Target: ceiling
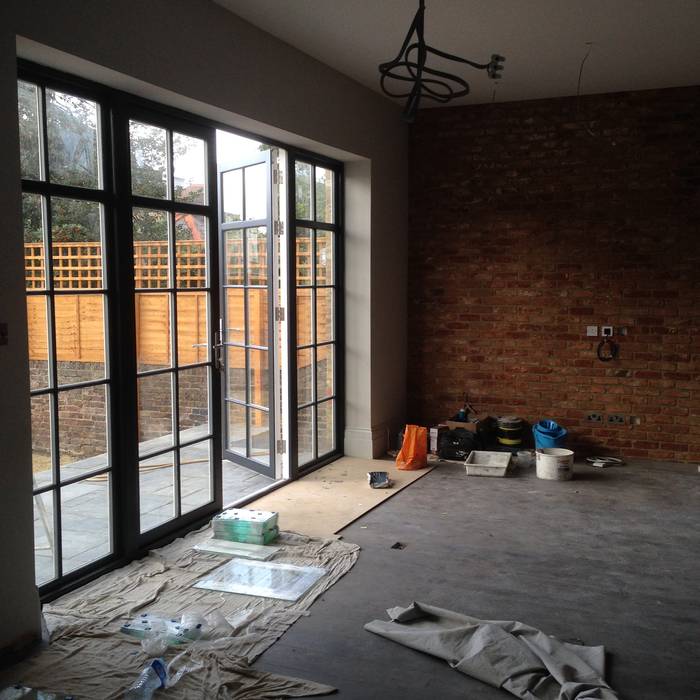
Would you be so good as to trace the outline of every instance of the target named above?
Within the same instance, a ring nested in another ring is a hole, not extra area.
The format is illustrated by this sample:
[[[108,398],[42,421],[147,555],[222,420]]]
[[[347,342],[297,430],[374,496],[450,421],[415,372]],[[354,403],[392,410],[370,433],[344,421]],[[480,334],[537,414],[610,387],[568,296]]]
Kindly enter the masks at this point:
[[[588,48],[587,42],[594,42],[582,75],[581,94],[588,94],[700,84],[700,0],[492,0],[426,0],[425,35],[428,45],[479,62],[487,62],[493,52],[506,56],[503,78],[495,88],[484,72],[454,63],[447,69],[467,78],[472,93],[449,104],[470,104],[576,95],[579,68]],[[242,18],[374,90],[379,91],[377,64],[395,58],[418,6],[418,0],[214,0]],[[436,106],[426,100],[421,106]]]

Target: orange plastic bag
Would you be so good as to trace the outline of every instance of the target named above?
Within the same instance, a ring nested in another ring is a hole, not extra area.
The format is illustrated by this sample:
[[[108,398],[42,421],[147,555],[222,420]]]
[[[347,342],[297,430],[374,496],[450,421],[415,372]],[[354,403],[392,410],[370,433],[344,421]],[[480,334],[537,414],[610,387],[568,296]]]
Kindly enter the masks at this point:
[[[405,429],[403,443],[399,452],[396,458],[396,462],[398,470],[417,470],[427,467],[427,428],[414,425],[407,425]]]

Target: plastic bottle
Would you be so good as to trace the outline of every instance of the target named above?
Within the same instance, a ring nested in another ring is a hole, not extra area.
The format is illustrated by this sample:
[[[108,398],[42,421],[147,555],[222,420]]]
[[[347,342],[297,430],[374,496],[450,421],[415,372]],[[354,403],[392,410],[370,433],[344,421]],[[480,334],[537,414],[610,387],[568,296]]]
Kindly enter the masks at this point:
[[[150,700],[153,696],[154,690],[165,687],[167,675],[165,660],[158,658],[152,660],[142,671],[138,678],[127,690],[125,696],[125,700]]]

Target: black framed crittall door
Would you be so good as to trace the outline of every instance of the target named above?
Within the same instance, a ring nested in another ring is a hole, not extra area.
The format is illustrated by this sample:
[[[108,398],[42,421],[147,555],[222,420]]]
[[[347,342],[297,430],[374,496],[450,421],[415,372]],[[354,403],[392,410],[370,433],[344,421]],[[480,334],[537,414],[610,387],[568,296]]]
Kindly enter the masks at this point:
[[[224,454],[226,458],[269,476],[275,476],[275,413],[272,409],[276,389],[274,336],[275,330],[275,291],[274,287],[275,257],[272,211],[271,151],[265,150],[256,158],[235,166],[221,166],[219,173],[220,199],[220,239],[222,267],[221,324],[217,345],[224,375],[223,396]]]
[[[121,428],[131,449],[127,460],[139,466],[127,472],[124,500],[131,511],[130,522],[139,522],[138,532],[129,533],[142,546],[218,510],[221,501],[219,424],[219,373],[212,354],[213,334],[218,318],[218,256],[216,226],[215,130],[190,121],[124,101],[113,111],[116,170],[123,193],[118,212],[121,260],[121,287],[134,302],[120,314],[124,337],[133,338],[134,353],[124,353],[123,368],[125,380],[124,404],[129,407]],[[136,420],[129,420],[135,406]]]
[[[41,593],[48,596],[124,559],[132,558],[143,548],[215,513],[221,506],[220,383],[211,352],[218,313],[218,268],[215,145],[215,129],[181,114],[38,67],[21,65],[18,86],[32,426],[36,577]]]
[[[266,145],[243,163],[217,167],[217,124],[36,65],[20,62],[18,90],[31,403],[36,577],[41,595],[50,598],[208,519],[222,507],[222,458],[275,479],[291,478],[342,455],[343,350],[342,281],[342,170],[337,162]]]
[[[333,460],[342,454],[344,367],[344,326],[342,296],[343,292],[342,186],[341,171],[337,164],[308,154],[291,153],[288,164],[289,180],[288,192],[290,240],[287,277],[290,318],[289,336],[292,466],[294,474],[308,471]]]

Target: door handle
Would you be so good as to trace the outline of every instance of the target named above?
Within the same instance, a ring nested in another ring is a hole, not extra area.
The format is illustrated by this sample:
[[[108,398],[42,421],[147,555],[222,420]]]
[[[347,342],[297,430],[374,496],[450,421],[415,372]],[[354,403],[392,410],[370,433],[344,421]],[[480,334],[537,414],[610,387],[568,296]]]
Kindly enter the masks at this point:
[[[223,342],[222,331],[218,329],[215,333],[214,343],[212,347],[213,353],[213,361],[214,367],[220,371],[224,371],[224,348],[225,346]]]

